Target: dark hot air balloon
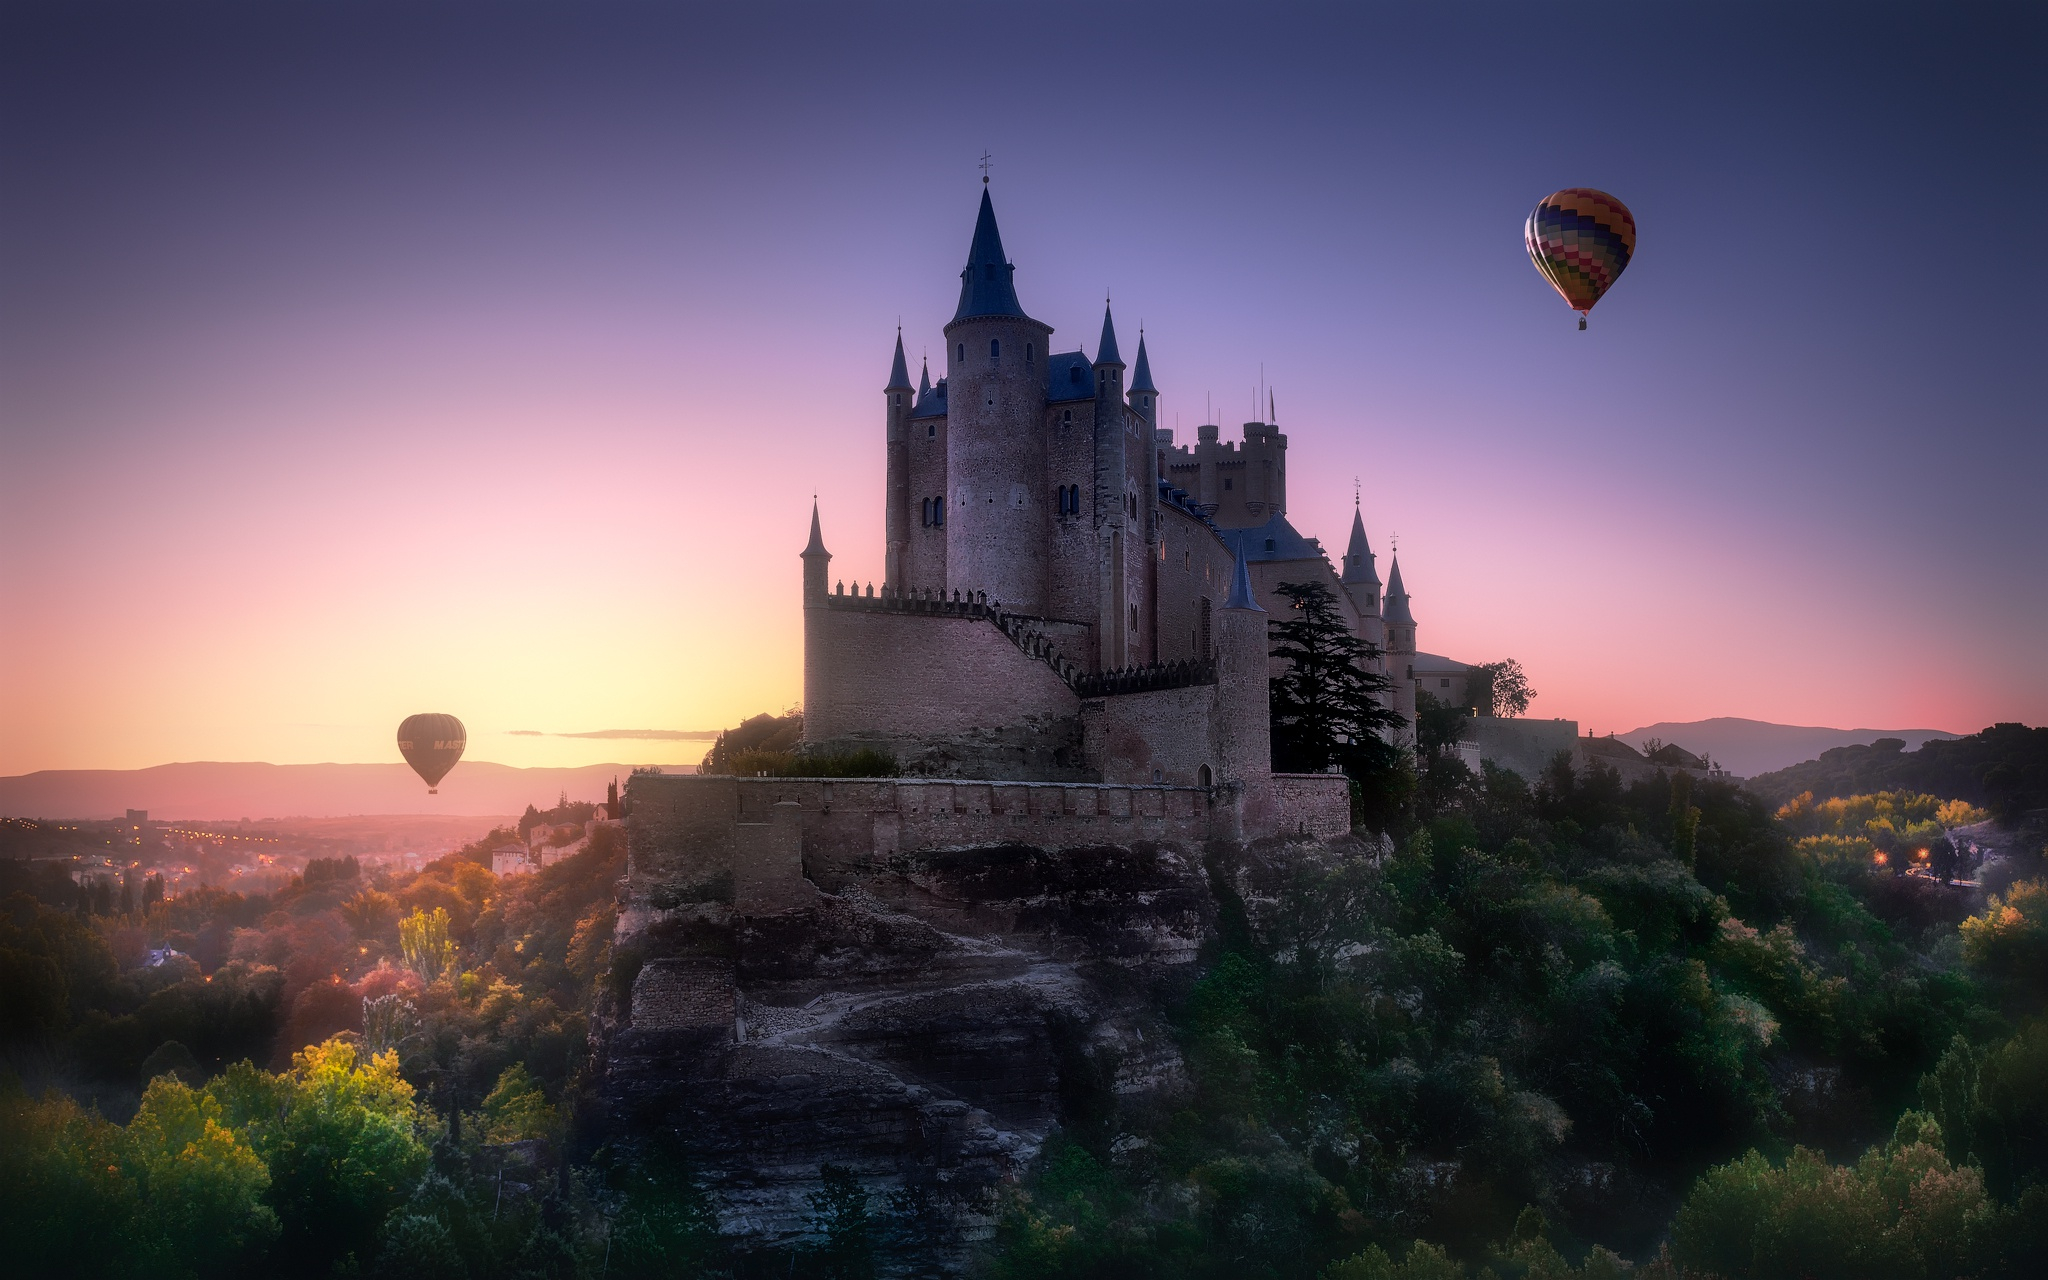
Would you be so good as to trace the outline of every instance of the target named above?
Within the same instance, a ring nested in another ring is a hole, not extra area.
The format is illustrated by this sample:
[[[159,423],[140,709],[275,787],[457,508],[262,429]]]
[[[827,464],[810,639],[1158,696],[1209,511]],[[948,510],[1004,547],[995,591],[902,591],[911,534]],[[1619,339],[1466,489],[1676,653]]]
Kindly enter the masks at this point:
[[[1524,240],[1534,265],[1580,315],[1579,329],[1586,329],[1586,315],[1612,285],[1632,259],[1636,235],[1635,222],[1629,210],[1615,197],[1594,189],[1572,187],[1546,197],[1527,218]]]
[[[460,759],[466,746],[466,731],[461,721],[451,714],[425,713],[407,717],[399,727],[397,737],[398,747],[407,762],[429,786],[431,794],[437,794],[438,784]]]

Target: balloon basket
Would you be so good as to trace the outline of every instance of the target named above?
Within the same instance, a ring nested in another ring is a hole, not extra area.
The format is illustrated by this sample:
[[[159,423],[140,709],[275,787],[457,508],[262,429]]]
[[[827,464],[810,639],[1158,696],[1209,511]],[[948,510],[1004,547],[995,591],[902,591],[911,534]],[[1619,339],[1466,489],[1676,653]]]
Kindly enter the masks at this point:
[[[438,795],[438,788],[430,788],[429,793],[431,795]]]
[[[1583,331],[1587,331],[1587,320],[1584,316],[1580,316],[1578,323],[1578,330]]]

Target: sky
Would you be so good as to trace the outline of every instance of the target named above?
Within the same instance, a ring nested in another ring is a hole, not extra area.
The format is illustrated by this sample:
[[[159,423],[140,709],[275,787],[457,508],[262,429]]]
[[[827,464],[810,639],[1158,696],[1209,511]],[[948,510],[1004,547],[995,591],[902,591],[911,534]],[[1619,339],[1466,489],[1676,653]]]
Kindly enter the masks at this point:
[[[980,194],[982,153],[1021,298],[1062,349],[1093,348],[1106,292],[1126,334],[1144,323],[1166,423],[1190,433],[1213,403],[1229,439],[1264,378],[1291,446],[1290,519],[1341,548],[1356,483],[1381,565],[1396,533],[1423,649],[1471,661],[1517,658],[1539,694],[1530,711],[1598,732],[1722,715],[1816,725],[1974,730],[1997,720],[2048,721],[2048,395],[2048,236],[2048,8],[2017,5],[1517,5],[954,4],[937,5],[399,4],[8,4],[0,28],[0,774],[197,760],[386,761],[404,714],[449,710],[469,724],[471,757],[521,765],[695,761],[704,738],[565,737],[623,729],[703,732],[801,700],[800,563],[814,493],[837,578],[881,576],[884,384],[897,323],[913,360],[942,343]],[[1567,185],[1609,190],[1635,212],[1637,256],[1583,331],[1526,259],[1520,225],[1538,198]]]

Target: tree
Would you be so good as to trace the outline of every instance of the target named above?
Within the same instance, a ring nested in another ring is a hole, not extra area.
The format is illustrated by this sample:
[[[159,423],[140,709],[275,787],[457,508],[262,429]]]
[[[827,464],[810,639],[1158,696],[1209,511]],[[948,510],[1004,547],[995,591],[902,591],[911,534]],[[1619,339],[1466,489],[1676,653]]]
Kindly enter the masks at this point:
[[[865,1280],[875,1274],[873,1251],[874,1224],[867,1193],[851,1170],[827,1162],[820,1169],[821,1187],[805,1197],[813,1210],[812,1229],[822,1238],[817,1249],[826,1275],[838,1280]]]
[[[399,923],[401,953],[406,964],[429,983],[456,969],[455,947],[449,937],[451,918],[445,907],[436,907],[431,914],[417,908]]]
[[[1476,664],[1468,668],[1466,674],[1467,702],[1475,716],[1515,717],[1524,713],[1535,694],[1517,660],[1510,658],[1490,663]]]
[[[1323,772],[1335,764],[1354,777],[1378,774],[1397,765],[1397,754],[1383,741],[1382,734],[1403,724],[1402,718],[1379,700],[1391,690],[1391,682],[1368,665],[1379,657],[1378,649],[1354,635],[1343,621],[1330,590],[1321,583],[1282,583],[1278,591],[1292,603],[1288,613],[1268,622],[1272,656],[1287,662],[1287,670],[1270,681],[1273,767],[1288,772]]]

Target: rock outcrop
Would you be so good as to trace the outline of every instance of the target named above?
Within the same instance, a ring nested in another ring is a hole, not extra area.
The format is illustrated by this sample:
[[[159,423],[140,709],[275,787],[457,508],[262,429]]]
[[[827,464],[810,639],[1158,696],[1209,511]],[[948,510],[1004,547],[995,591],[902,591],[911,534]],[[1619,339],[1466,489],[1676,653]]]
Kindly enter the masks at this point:
[[[895,1231],[898,1261],[947,1271],[992,1227],[1003,1186],[1019,1177],[1055,1130],[1081,1128],[1102,1134],[1128,1109],[1170,1103],[1182,1082],[1180,1057],[1163,1015],[1189,983],[1218,913],[1209,870],[1245,853],[1235,845],[1146,830],[1145,804],[1119,803],[1087,842],[1027,830],[1019,840],[951,845],[847,817],[849,790],[765,780],[635,779],[631,851],[611,992],[599,1019],[606,1105],[617,1135],[671,1132],[691,1155],[727,1231],[744,1248],[777,1248],[806,1238],[823,1165],[840,1165],[857,1175]],[[1265,851],[1282,859],[1327,843],[1311,837]]]

